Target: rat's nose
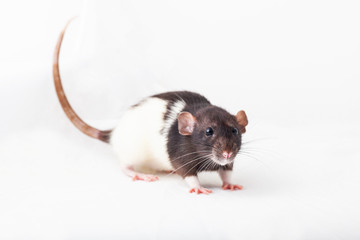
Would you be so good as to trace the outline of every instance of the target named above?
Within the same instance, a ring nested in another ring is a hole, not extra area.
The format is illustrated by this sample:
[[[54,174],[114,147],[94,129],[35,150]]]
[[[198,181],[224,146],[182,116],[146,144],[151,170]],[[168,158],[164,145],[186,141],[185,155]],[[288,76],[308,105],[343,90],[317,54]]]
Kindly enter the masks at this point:
[[[223,157],[227,159],[228,159],[234,154],[231,152],[224,151],[223,153]]]

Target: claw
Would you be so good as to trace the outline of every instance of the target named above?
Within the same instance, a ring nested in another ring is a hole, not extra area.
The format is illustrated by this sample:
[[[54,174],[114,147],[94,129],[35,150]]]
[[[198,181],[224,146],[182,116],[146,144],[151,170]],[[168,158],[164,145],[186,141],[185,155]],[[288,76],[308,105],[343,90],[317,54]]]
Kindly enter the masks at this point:
[[[225,190],[232,190],[230,191],[238,190],[242,190],[243,188],[243,186],[241,185],[225,184],[223,184],[222,189]]]
[[[202,193],[207,195],[213,192],[212,191],[212,190],[201,187],[197,188],[194,188],[190,189],[189,193],[193,193],[200,194]]]

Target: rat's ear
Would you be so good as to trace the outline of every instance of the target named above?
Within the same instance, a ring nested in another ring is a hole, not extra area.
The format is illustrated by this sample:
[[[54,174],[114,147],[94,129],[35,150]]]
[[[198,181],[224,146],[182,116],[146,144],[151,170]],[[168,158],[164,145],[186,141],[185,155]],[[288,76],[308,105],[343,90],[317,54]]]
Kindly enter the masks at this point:
[[[191,135],[193,131],[196,120],[196,119],[191,113],[187,112],[181,112],[178,116],[178,129],[180,134],[183,135]]]
[[[244,133],[246,132],[246,128],[245,128],[248,124],[248,120],[246,115],[244,111],[242,110],[238,112],[235,116],[237,121],[240,126],[242,126],[241,132]]]

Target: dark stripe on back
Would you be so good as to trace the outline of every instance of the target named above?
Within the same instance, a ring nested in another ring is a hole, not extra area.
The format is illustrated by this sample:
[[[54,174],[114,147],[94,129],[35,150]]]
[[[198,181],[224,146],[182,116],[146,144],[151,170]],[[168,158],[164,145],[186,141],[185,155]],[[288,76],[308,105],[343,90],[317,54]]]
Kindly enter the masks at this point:
[[[169,116],[170,110],[175,103],[182,100],[186,103],[184,110],[189,112],[193,114],[197,109],[202,108],[211,104],[205,97],[197,93],[186,91],[176,91],[172,92],[168,92],[155,95],[151,96],[154,97],[159,98],[168,101],[167,110],[166,114],[164,116],[164,120],[167,120]]]

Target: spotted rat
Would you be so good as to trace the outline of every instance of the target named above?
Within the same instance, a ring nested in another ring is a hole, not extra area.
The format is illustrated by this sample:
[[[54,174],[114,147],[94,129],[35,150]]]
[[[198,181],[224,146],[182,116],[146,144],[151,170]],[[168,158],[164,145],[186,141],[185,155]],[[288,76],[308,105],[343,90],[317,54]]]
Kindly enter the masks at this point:
[[[217,171],[223,183],[222,189],[238,190],[243,189],[241,185],[232,184],[230,178],[233,168],[234,160],[241,147],[242,136],[248,123],[247,117],[244,111],[239,111],[236,115],[232,115],[222,108],[213,105],[203,96],[197,93],[185,91],[167,92],[151,96],[132,106],[124,113],[118,124],[114,129],[105,131],[94,128],[83,121],[73,110],[66,97],[62,86],[59,69],[59,58],[61,45],[68,23],[60,34],[55,50],[53,66],[53,75],[57,96],[66,115],[77,128],[89,136],[110,144],[120,160],[123,172],[134,180],[154,181],[159,179],[156,175],[146,174],[143,170],[163,171],[176,173],[183,177],[188,184],[191,192],[208,194],[212,191],[201,186],[197,176],[200,171]]]

